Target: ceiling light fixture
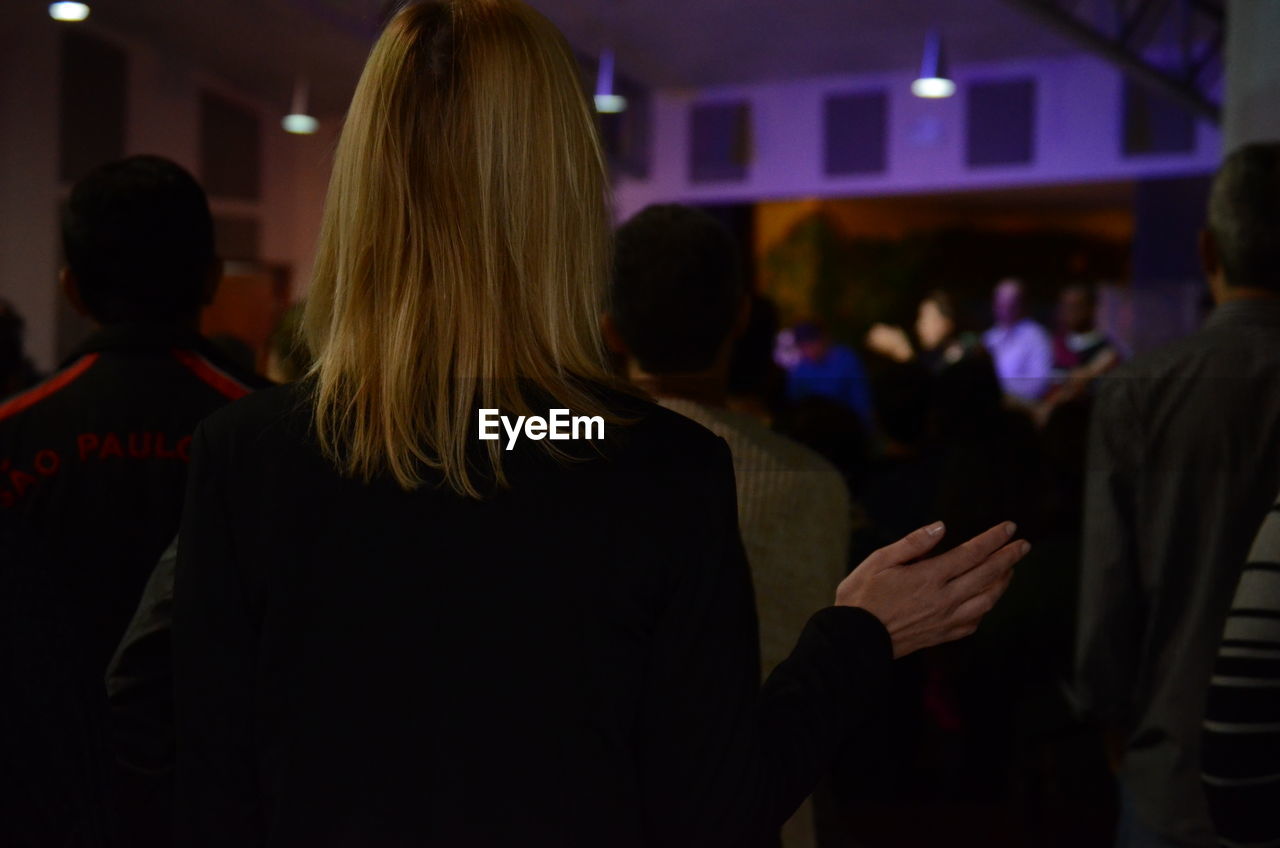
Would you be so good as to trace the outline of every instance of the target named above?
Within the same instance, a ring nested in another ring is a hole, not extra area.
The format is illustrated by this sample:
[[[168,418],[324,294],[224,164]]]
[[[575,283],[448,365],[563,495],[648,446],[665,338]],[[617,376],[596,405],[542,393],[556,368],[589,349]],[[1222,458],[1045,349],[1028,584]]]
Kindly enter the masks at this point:
[[[612,50],[604,50],[599,57],[596,90],[594,98],[595,105],[598,112],[608,114],[615,114],[624,111],[627,106],[626,98],[621,95],[614,93],[614,55]]]
[[[55,20],[65,22],[79,22],[89,18],[90,8],[88,4],[81,2],[52,2],[48,8],[48,14]]]
[[[318,130],[319,124],[318,120],[307,112],[308,86],[306,80],[300,77],[295,83],[290,113],[283,117],[281,124],[284,130],[292,134],[307,135],[313,134]]]
[[[918,97],[931,99],[948,98],[955,93],[956,83],[949,77],[942,38],[939,32],[936,28],[927,33],[919,77],[911,83],[911,92]]]

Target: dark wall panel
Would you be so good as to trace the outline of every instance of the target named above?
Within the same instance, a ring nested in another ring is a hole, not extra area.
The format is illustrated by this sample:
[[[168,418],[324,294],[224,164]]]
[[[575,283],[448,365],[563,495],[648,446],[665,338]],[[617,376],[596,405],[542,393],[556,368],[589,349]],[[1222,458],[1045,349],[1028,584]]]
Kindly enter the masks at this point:
[[[215,245],[219,256],[224,259],[251,261],[259,259],[261,255],[261,230],[259,221],[253,218],[218,215],[214,217]]]
[[[695,105],[690,112],[690,171],[690,182],[740,181],[746,178],[751,146],[750,117],[750,105],[746,101]]]
[[[201,177],[207,192],[212,197],[251,200],[259,199],[261,192],[261,121],[254,111],[229,100],[208,92],[202,92],[200,108],[200,145]]]
[[[1124,123],[1123,151],[1126,156],[1150,154],[1191,153],[1195,148],[1196,125],[1194,116],[1179,104],[1151,89],[1126,79],[1123,94]]]
[[[79,28],[66,26],[61,33],[59,174],[63,181],[75,181],[100,164],[122,157],[124,153],[127,116],[128,56],[114,45],[96,38]]]
[[[884,173],[887,166],[887,147],[888,99],[884,91],[829,95],[824,104],[825,173],[831,176]]]
[[[1034,79],[1015,79],[971,83],[967,91],[967,128],[966,161],[969,166],[991,166],[1029,164],[1035,159],[1036,109],[1036,92]]]

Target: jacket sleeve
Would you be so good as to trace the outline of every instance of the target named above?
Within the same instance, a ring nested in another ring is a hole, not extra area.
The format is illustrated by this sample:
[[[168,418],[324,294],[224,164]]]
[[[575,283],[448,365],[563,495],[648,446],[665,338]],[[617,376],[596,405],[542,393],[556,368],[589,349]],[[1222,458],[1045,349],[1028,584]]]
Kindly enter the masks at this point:
[[[177,750],[176,785],[176,844],[180,846],[232,846],[250,848],[266,841],[258,798],[253,733],[254,674],[257,633],[246,580],[238,560],[222,477],[228,465],[226,456],[219,456],[203,425],[195,433],[175,577],[173,629]]]
[[[1091,423],[1086,474],[1086,491],[1077,634],[1076,667],[1077,693],[1086,712],[1122,731],[1132,722],[1132,692],[1143,640],[1145,616],[1137,562],[1136,485],[1141,463],[1139,423],[1129,393],[1129,381],[1120,376],[1103,380]]]
[[[145,772],[171,772],[174,759],[172,627],[173,583],[177,554],[176,537],[160,558],[146,586],[138,608],[108,668],[106,682],[117,757],[128,767]]]
[[[886,630],[872,614],[855,608],[828,608],[813,615],[794,650],[760,689],[757,632],[750,576],[738,533],[733,477],[727,448],[721,443],[721,453],[699,499],[710,523],[697,549],[679,558],[683,564],[668,605],[656,631],[646,699],[642,709],[637,754],[648,844],[668,846],[745,846],[773,835],[816,785],[843,740],[870,720],[884,694],[893,651]]]

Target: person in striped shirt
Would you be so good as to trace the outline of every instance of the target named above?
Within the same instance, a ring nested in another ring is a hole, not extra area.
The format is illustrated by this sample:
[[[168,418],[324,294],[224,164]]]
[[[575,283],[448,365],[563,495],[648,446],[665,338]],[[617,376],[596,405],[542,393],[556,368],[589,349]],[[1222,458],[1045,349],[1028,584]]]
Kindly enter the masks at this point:
[[[1267,515],[1255,540],[1235,594],[1213,671],[1204,724],[1202,761],[1205,792],[1219,841],[1224,846],[1280,846],[1280,502]]]

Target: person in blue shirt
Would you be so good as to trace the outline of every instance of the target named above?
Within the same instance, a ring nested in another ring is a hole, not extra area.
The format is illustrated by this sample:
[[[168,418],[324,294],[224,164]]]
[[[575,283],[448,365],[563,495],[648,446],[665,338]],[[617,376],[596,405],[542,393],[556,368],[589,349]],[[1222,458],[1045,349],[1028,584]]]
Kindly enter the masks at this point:
[[[833,343],[823,329],[815,323],[807,322],[796,326],[792,331],[799,357],[789,372],[788,395],[792,401],[812,396],[826,397],[844,404],[859,414],[865,422],[870,423],[872,418],[872,403],[869,382],[864,366],[855,352],[847,346]]]

